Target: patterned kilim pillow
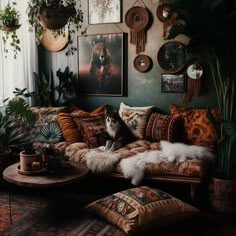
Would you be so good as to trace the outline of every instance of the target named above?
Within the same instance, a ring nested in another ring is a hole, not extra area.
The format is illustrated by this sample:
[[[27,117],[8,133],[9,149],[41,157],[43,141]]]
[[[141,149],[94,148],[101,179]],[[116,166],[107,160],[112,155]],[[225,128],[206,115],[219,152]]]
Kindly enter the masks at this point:
[[[145,135],[148,140],[159,142],[161,140],[167,140],[171,142],[176,142],[178,138],[179,134],[178,134],[180,123],[180,119],[176,118],[173,116],[165,115],[155,112],[151,114],[146,127]]]
[[[94,148],[99,146],[98,138],[101,133],[105,130],[105,123],[104,116],[91,116],[93,117],[75,118],[74,119],[83,138],[83,141],[87,144],[89,148]]]
[[[85,209],[100,216],[105,219],[109,222],[117,226],[127,233],[141,231],[160,226],[164,224],[170,224],[182,219],[185,219],[199,212],[199,210],[184,202],[160,190],[151,188],[146,186],[134,188],[129,189],[119,192],[98,200],[92,203],[85,207]]]
[[[119,112],[119,114],[122,119],[130,129],[131,131],[137,138],[142,139],[144,138],[144,135],[146,126],[149,116],[151,112],[154,107],[153,106],[139,107],[133,107],[126,105],[122,102],[121,101]]]

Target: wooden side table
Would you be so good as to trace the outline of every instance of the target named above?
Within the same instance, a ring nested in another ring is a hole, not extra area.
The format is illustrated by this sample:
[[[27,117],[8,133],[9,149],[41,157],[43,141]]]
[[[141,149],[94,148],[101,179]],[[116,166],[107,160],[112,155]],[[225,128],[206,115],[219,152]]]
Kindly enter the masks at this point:
[[[25,175],[18,173],[18,167],[21,163],[16,163],[6,168],[3,172],[3,179],[10,183],[14,184],[18,186],[34,188],[48,188],[68,185],[69,184],[77,182],[83,178],[87,175],[89,171],[86,165],[81,164],[77,163],[71,162],[69,167],[60,170],[54,173],[45,173],[38,175]]]
[[[58,172],[52,173],[45,173],[38,175],[25,175],[18,173],[18,167],[21,163],[16,163],[6,168],[3,172],[3,179],[9,183],[12,184],[23,187],[34,188],[46,188],[46,189],[54,187],[59,187],[67,185],[78,182],[79,181],[83,178],[89,173],[89,169],[85,165],[73,162],[71,162],[69,167],[56,171]],[[9,188],[9,216],[10,222],[12,225],[12,220],[11,197],[11,191]]]

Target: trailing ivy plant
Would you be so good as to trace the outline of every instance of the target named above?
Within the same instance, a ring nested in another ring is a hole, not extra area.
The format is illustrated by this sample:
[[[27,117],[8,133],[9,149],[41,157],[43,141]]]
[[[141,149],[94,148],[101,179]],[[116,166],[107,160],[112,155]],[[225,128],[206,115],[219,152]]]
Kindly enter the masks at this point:
[[[13,48],[14,52],[14,57],[16,60],[18,52],[21,51],[20,45],[20,41],[17,35],[16,30],[20,27],[19,22],[20,15],[19,11],[16,10],[16,3],[14,0],[11,5],[9,2],[4,9],[0,9],[0,28],[3,32],[2,39],[4,47],[4,52],[7,53],[8,53],[7,44],[9,41],[9,45]]]
[[[68,19],[67,24],[63,27],[56,29],[51,30],[54,36],[61,35],[65,37],[67,32],[68,32],[70,36],[74,34],[77,31],[81,30],[81,35],[85,33],[86,29],[82,30],[83,22],[84,22],[83,13],[81,9],[81,0],[29,0],[28,3],[27,13],[30,27],[29,30],[35,32],[36,41],[39,45],[43,35],[44,29],[40,20],[40,16],[42,13],[42,7],[48,8],[50,13],[59,8],[64,8],[64,13],[62,14],[68,15]],[[77,50],[75,46],[73,46],[73,37],[70,37],[68,49],[65,55],[73,55],[76,50]]]

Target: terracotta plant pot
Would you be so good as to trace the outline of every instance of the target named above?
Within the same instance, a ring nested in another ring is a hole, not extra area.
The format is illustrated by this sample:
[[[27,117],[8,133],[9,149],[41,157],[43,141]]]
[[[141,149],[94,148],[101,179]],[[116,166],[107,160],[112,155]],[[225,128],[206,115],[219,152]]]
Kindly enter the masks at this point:
[[[226,213],[235,213],[236,211],[236,180],[225,180],[221,179],[213,178],[212,179],[209,185],[209,201],[212,209],[217,212]]]
[[[23,152],[20,152],[20,170],[23,171],[32,171],[32,165],[33,161],[35,164],[36,162],[40,164],[41,167],[42,163],[42,159],[41,155],[37,154],[39,153],[31,154],[25,154],[25,151],[21,151]]]

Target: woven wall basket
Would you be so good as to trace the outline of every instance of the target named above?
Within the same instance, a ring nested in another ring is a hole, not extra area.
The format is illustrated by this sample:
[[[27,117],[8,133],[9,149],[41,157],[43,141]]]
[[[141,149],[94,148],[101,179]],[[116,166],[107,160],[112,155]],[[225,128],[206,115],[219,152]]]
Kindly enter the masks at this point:
[[[130,28],[130,43],[136,45],[136,53],[138,54],[145,51],[146,35],[146,28],[149,22],[149,15],[147,9],[143,7],[138,6],[134,6],[128,10],[125,16],[125,21],[126,25]]]

